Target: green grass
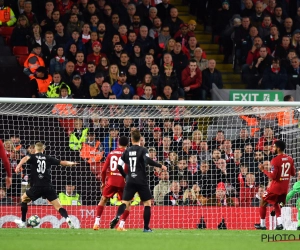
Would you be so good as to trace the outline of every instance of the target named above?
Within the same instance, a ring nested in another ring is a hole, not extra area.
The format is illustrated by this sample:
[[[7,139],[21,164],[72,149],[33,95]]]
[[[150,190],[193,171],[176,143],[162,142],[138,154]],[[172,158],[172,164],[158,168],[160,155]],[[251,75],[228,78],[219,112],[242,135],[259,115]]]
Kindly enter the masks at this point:
[[[262,233],[275,234],[293,234],[299,239],[300,231],[258,231],[214,230],[156,230],[152,233],[144,233],[140,230],[132,229],[125,232],[118,232],[114,230],[103,230],[95,231],[88,229],[79,229],[75,230],[65,229],[0,229],[0,250],[16,250],[20,249],[37,250],[106,250],[116,250],[120,249],[125,250],[190,250],[216,250],[220,249],[225,250],[248,250],[273,249],[271,250],[284,249],[290,250],[295,249],[299,249],[299,241],[291,242],[275,242],[271,243],[265,242],[261,242],[261,237]]]

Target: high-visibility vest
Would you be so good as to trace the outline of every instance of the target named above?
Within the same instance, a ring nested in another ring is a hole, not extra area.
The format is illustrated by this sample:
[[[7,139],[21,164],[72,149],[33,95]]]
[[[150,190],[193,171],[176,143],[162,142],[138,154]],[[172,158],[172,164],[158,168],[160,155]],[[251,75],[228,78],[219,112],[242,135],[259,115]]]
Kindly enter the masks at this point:
[[[46,93],[48,89],[48,87],[50,84],[52,80],[52,76],[49,74],[48,73],[48,78],[44,79],[39,78],[33,77],[32,76],[33,80],[35,78],[35,79],[37,82],[38,88],[38,92],[41,93]]]
[[[84,129],[83,128],[82,134],[80,138],[77,138],[74,133],[72,133],[70,134],[69,145],[70,149],[75,150],[80,150],[82,148],[82,144],[86,141],[88,130],[88,128]]]
[[[88,143],[83,143],[82,146],[80,153],[80,157],[89,161],[87,162],[90,163],[100,162],[103,157],[104,152],[100,152],[99,149],[98,149],[101,143],[97,140],[96,144],[94,147],[89,145]]]
[[[10,19],[11,18],[10,11],[11,10],[10,7],[6,7],[0,10],[0,21],[3,22],[8,22]]]
[[[59,193],[59,198],[61,205],[81,205],[79,198],[80,198],[80,196],[77,192],[75,196],[68,196],[67,194],[63,193]]]
[[[287,111],[278,112],[277,115],[278,125],[281,127],[292,125],[298,124],[298,119],[294,119],[294,111],[292,110],[285,110]]]
[[[48,86],[47,97],[50,98],[58,98],[60,94],[59,91],[62,85],[65,85],[68,89],[68,95],[71,95],[71,90],[69,86],[63,82],[57,85],[51,84]]]
[[[73,116],[77,114],[77,112],[76,108],[74,108],[72,104],[55,104],[53,110],[52,108],[52,113],[57,115],[64,116],[71,116],[69,115]]]
[[[41,66],[45,66],[45,64],[42,58],[39,56],[33,53],[30,53],[28,57],[24,63],[24,67],[29,69],[32,74],[33,74],[37,71],[35,70]],[[47,90],[46,91],[47,93]]]

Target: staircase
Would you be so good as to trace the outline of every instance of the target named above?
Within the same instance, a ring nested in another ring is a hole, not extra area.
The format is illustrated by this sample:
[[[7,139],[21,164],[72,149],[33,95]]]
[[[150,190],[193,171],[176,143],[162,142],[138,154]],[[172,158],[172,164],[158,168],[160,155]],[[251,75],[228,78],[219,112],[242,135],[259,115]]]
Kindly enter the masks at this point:
[[[205,51],[207,55],[207,59],[215,59],[217,64],[216,68],[222,72],[223,77],[224,89],[245,89],[246,85],[241,83],[241,75],[234,72],[232,68],[232,64],[223,64],[224,55],[219,51],[219,45],[212,43],[212,37],[211,32],[204,31],[204,26],[198,23],[197,25],[195,33],[197,40],[200,44],[200,47]],[[182,0],[171,0],[169,2],[177,7],[179,13],[179,17],[186,23],[190,20],[196,20],[196,17],[189,14],[189,7],[182,4]]]

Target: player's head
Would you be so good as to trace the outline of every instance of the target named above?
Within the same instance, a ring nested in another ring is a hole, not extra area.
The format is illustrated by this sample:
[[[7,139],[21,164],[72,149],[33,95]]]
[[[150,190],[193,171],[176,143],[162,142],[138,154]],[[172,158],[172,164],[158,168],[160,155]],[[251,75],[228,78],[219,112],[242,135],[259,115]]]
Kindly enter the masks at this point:
[[[123,147],[126,147],[127,146],[129,142],[128,137],[124,136],[121,136],[119,139],[119,145]]]
[[[37,142],[35,145],[35,151],[36,153],[43,152],[45,149],[45,145],[41,142]]]
[[[276,141],[275,141],[274,145],[275,153],[278,154],[279,152],[283,152],[285,150],[286,146],[285,142],[280,140]]]
[[[131,139],[133,143],[136,143],[140,141],[140,139],[141,135],[139,130],[133,130],[131,133]]]

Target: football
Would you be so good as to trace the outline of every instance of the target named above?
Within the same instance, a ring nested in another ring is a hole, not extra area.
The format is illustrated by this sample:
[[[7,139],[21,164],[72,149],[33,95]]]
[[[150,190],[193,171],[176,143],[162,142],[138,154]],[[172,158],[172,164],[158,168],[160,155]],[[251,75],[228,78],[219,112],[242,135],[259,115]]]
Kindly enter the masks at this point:
[[[40,220],[39,216],[35,215],[33,215],[28,219],[27,223],[29,226],[34,227],[38,226],[40,224]]]

